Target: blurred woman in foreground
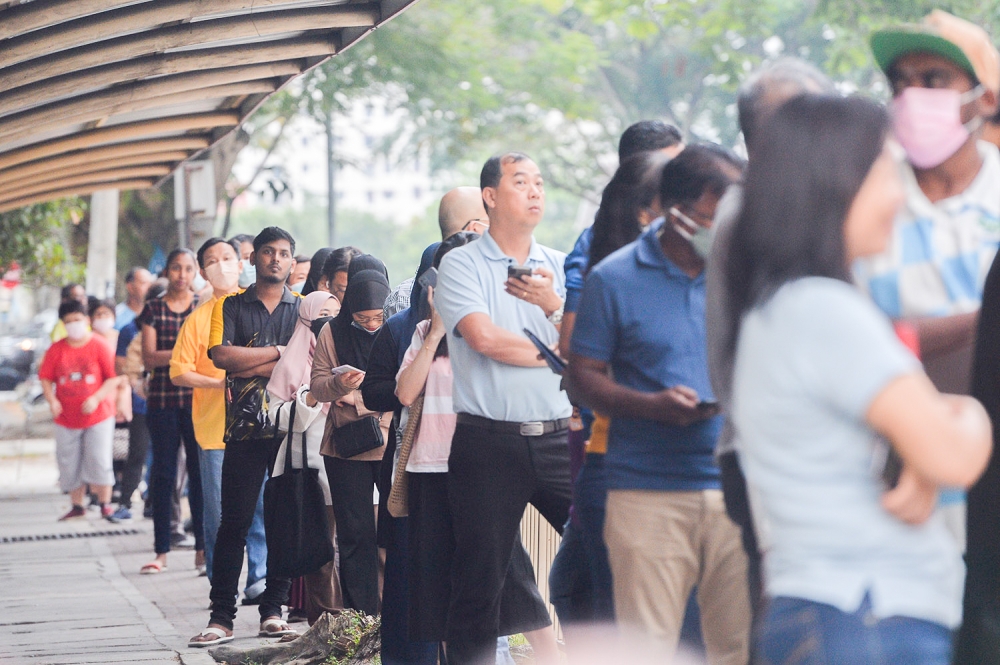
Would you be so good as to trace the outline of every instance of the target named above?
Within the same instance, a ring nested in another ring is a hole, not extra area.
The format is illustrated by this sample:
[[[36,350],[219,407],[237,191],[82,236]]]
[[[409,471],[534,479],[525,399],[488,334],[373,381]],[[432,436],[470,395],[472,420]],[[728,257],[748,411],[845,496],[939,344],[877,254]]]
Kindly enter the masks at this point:
[[[971,486],[986,465],[991,449],[991,427],[981,404],[968,397],[938,394],[914,356],[898,340],[888,319],[851,284],[849,266],[857,259],[884,251],[903,192],[887,139],[888,118],[881,106],[856,98],[801,96],[786,103],[761,130],[760,149],[746,176],[744,209],[733,230],[728,281],[735,330],[729,335],[736,354],[732,413],[764,558],[767,595],[772,599],[756,643],[761,662],[949,663],[952,630],[961,620],[963,565],[958,547],[934,509],[938,486]],[[904,462],[898,483],[882,467],[890,444]]]

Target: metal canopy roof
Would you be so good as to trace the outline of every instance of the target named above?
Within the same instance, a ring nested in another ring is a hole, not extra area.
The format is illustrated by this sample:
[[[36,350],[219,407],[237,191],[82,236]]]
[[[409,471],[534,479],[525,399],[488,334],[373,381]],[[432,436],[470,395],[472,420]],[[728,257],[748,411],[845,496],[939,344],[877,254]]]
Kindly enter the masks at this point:
[[[0,212],[39,202],[111,188],[132,189],[149,187],[173,171],[182,161],[210,147],[232,130],[269,96],[294,77],[350,46],[416,0],[0,0],[0,155]]]

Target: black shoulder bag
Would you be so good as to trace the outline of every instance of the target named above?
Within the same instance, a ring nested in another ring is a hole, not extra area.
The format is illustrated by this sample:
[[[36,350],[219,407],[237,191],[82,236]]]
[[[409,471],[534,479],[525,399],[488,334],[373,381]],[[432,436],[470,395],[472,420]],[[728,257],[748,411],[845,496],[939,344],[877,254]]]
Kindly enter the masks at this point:
[[[268,573],[277,577],[296,578],[317,570],[334,558],[334,548],[330,536],[324,496],[318,478],[318,469],[309,468],[306,445],[306,433],[302,432],[302,468],[293,468],[292,462],[295,412],[297,402],[293,402],[289,422],[283,474],[267,479],[264,490],[264,516],[266,540],[268,551],[267,561]]]

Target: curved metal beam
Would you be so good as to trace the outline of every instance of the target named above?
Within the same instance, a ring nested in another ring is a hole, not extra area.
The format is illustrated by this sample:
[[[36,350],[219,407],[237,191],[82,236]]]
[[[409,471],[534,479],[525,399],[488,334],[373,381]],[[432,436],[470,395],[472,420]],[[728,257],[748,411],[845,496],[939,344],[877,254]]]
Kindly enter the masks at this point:
[[[184,103],[256,93],[271,93],[278,89],[278,84],[273,77],[227,84],[187,87],[187,82],[176,82],[180,88],[175,92],[169,85],[158,87],[134,94],[128,89],[116,90],[111,94],[100,93],[91,99],[73,100],[41,109],[7,117],[0,120],[0,141],[13,142],[43,132],[71,125],[95,121],[115,115]],[[204,81],[216,80],[205,76]]]
[[[172,170],[166,166],[144,166],[144,167],[117,169],[80,175],[21,188],[0,194],[0,204],[12,200],[35,195],[47,191],[65,189],[100,182],[104,183],[122,180],[133,180],[143,178],[158,178],[169,174]]]
[[[62,137],[12,150],[6,154],[0,153],[0,169],[56,155],[74,150],[83,149],[106,144],[122,142],[148,137],[152,138],[164,134],[197,130],[213,130],[220,127],[234,127],[239,124],[240,119],[236,112],[195,114],[125,124],[91,130],[66,137]]]
[[[7,40],[0,51],[0,67],[5,67],[53,53],[126,35],[139,33],[163,26],[237,12],[251,13],[266,8],[271,9],[298,3],[302,0],[156,0],[92,15]]]
[[[107,189],[117,189],[126,190],[145,189],[153,186],[154,180],[128,180],[113,182],[101,182],[58,190],[52,190],[36,195],[0,203],[0,213],[35,204],[72,196],[78,196],[90,194],[96,191]]]
[[[11,90],[7,89],[0,98],[0,115],[40,106],[67,97],[80,97],[88,93],[118,84],[154,77],[170,76],[230,67],[264,66],[275,63],[282,63],[314,56],[328,56],[335,52],[334,46],[326,39],[294,40],[235,48],[231,47],[164,54],[82,71]],[[289,75],[289,69],[273,72],[275,76]],[[0,70],[0,90],[4,90],[4,75]],[[304,67],[300,63],[296,74]]]
[[[278,11],[183,24],[82,46],[65,51],[43,55],[25,62],[0,70],[0,89],[11,89],[61,75],[118,62],[123,62],[172,49],[208,44],[226,39],[266,38],[273,35],[302,30],[328,30],[356,25],[373,26],[378,18],[378,6],[369,3],[360,5],[345,5],[317,10],[294,10]],[[301,38],[326,40],[335,47],[328,34]],[[0,54],[4,50],[0,42]]]
[[[208,147],[209,139],[202,137],[181,137],[122,143],[102,148],[96,148],[80,152],[62,154],[56,157],[44,159],[0,171],[0,181],[13,180],[45,173],[51,170],[88,165],[95,161],[154,154],[190,154]]]
[[[6,8],[0,16],[0,40],[89,15],[97,12],[109,10],[136,3],[136,0],[37,0],[34,2]]]
[[[38,184],[49,183],[70,177],[122,168],[148,166],[160,166],[166,169],[165,175],[171,173],[175,165],[186,159],[190,153],[183,151],[134,155],[103,160],[90,161],[85,165],[65,166],[61,168],[47,170],[43,173],[30,174],[15,178],[3,177],[0,181],[0,194],[5,194]]]

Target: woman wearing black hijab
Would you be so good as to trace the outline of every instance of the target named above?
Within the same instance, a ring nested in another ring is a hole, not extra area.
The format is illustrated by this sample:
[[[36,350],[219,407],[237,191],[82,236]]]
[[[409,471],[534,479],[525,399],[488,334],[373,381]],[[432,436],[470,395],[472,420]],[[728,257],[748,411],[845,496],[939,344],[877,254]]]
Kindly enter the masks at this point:
[[[319,334],[312,369],[310,390],[317,400],[331,403],[321,449],[330,485],[340,553],[340,576],[345,606],[375,616],[379,611],[378,559],[375,515],[373,497],[392,413],[375,413],[366,408],[359,388],[368,364],[368,356],[378,331],[384,323],[382,309],[390,289],[383,264],[351,272],[341,311]],[[357,256],[351,267],[363,258]]]

